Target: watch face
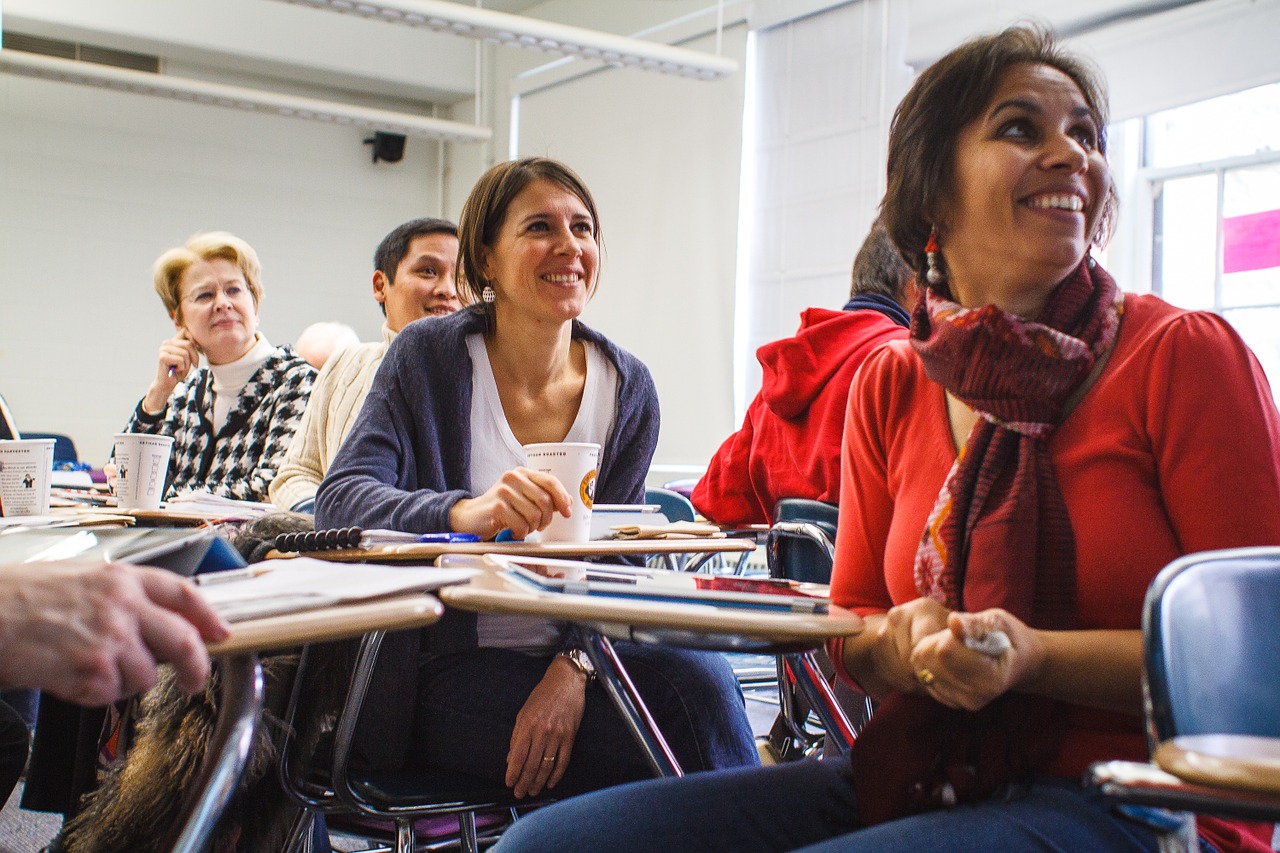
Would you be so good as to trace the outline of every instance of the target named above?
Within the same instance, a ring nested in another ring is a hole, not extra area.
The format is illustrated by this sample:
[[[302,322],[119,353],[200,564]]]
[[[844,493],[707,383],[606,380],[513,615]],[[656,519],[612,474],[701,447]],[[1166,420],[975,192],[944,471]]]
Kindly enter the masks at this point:
[[[594,667],[589,657],[583,649],[571,649],[564,654],[574,666],[589,677],[593,677],[595,673]]]

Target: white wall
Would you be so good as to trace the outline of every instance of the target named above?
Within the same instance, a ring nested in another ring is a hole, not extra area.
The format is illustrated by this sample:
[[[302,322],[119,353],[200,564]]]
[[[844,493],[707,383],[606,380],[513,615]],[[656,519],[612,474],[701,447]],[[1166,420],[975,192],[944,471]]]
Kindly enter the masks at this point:
[[[813,14],[764,28],[756,36],[754,144],[747,180],[753,184],[744,231],[748,266],[740,294],[736,410],[742,412],[759,387],[762,374],[754,353],[762,344],[795,333],[801,311],[812,305],[837,309],[848,299],[852,260],[875,218],[885,185],[884,166],[891,113],[912,79],[900,49],[906,30],[905,9],[886,0],[863,0],[822,9]]]
[[[359,130],[3,75],[0,86],[0,388],[21,428],[70,434],[84,459],[100,464],[108,457],[111,435],[120,429],[154,373],[156,349],[173,328],[151,286],[150,264],[161,252],[200,230],[227,229],[251,242],[262,258],[266,295],[262,308],[262,330],[273,343],[286,343],[313,320],[342,320],[354,326],[365,340],[376,339],[382,318],[369,292],[373,250],[384,233],[408,217],[438,214],[437,144],[410,138],[401,163],[373,165]]]

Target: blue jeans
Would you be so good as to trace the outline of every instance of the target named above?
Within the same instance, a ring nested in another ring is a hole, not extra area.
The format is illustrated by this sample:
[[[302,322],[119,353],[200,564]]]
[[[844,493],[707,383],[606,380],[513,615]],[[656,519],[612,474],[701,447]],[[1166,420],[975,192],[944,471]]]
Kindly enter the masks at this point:
[[[481,648],[429,658],[421,667],[416,719],[411,744],[411,762],[468,773],[502,785],[515,717],[545,672],[552,658],[493,648]],[[721,654],[617,642],[615,649],[679,762],[687,772],[759,765],[758,755],[740,689],[727,660]],[[566,774],[551,794],[558,797],[652,777],[653,771],[603,686],[595,682],[587,688],[585,708]]]
[[[846,760],[831,759],[635,783],[563,801],[522,817],[505,833],[493,853],[590,853],[597,850],[613,853],[678,853],[803,851],[807,853],[976,853],[988,851],[1127,851],[1153,853],[1159,848],[1153,830],[1113,813],[1100,797],[1069,781],[1044,777],[1001,797],[860,829],[856,821],[856,799]]]

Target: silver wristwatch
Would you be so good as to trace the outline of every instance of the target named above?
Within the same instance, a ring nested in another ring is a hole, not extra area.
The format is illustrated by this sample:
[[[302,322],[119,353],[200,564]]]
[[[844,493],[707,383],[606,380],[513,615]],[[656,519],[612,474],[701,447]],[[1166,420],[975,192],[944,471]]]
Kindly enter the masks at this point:
[[[586,676],[588,685],[595,680],[596,676],[595,668],[585,650],[577,648],[560,651],[558,657],[564,658],[577,670]]]

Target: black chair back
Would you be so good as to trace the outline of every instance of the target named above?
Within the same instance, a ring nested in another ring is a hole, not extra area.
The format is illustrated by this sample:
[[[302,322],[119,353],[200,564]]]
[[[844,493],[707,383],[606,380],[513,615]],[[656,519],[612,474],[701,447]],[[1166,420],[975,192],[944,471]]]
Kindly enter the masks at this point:
[[[774,514],[775,522],[769,534],[767,557],[771,576],[799,581],[826,584],[830,582],[838,514],[836,505],[809,499],[788,498],[777,501]]]

